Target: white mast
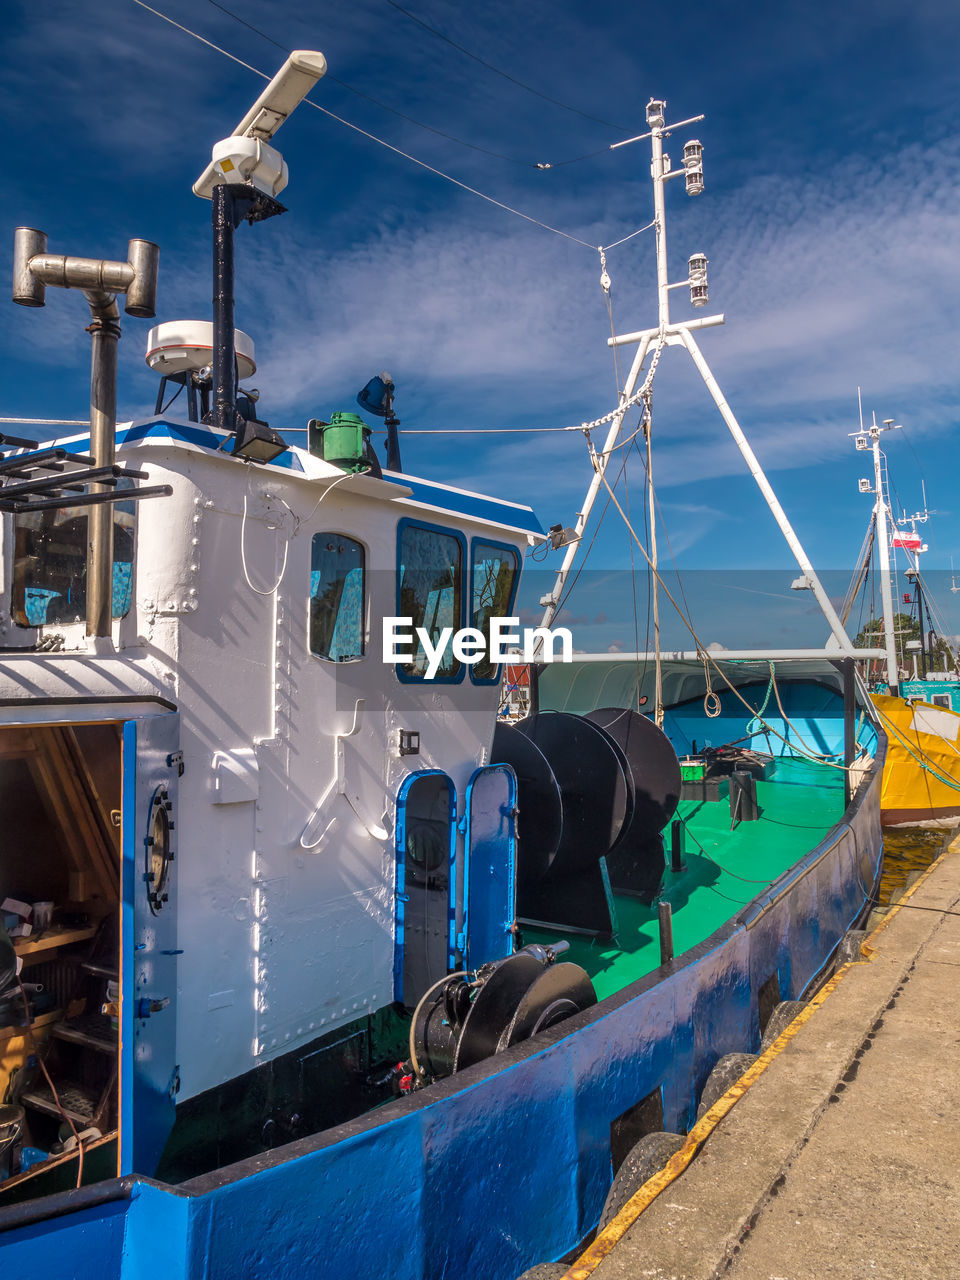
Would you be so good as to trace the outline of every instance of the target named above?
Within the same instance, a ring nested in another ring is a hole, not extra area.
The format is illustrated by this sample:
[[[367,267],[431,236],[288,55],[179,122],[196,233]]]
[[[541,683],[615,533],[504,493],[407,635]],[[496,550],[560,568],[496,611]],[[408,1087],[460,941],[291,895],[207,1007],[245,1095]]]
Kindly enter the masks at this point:
[[[862,427],[862,408],[861,404],[861,431],[854,434],[856,449],[863,450],[868,449],[868,438],[872,445],[874,468],[874,487],[871,491],[868,479],[860,481],[860,492],[873,492],[876,497],[874,509],[878,539],[881,575],[881,594],[887,666],[887,682],[891,696],[899,696],[899,668],[895,642],[887,516],[888,508],[883,479],[883,456],[878,442],[882,431],[900,428],[900,424],[894,424],[892,420],[886,420],[882,426],[877,425],[874,413],[872,425],[865,434]]]
[[[608,338],[608,346],[639,344],[621,400],[622,411],[613,422],[599,464],[605,469],[608,451],[616,441],[625,409],[625,403],[632,395],[651,342],[656,340],[658,352],[662,346],[682,345],[687,349],[802,571],[806,585],[812,589],[830,627],[834,642],[844,654],[852,656],[855,651],[838,615],[831,602],[693,336],[693,331],[725,323],[722,314],[671,323],[669,316],[669,290],[689,287],[692,306],[701,307],[708,302],[707,259],[701,252],[690,256],[688,279],[669,284],[666,248],[664,186],[667,179],[684,175],[688,195],[699,195],[703,189],[702,146],[696,139],[686,143],[683,150],[683,167],[671,170],[669,159],[663,152],[663,139],[674,131],[702,120],[703,115],[665,126],[665,101],[652,98],[645,109],[649,132],[613,145],[620,147],[651,138],[651,176],[653,183],[657,251],[658,327]],[[540,600],[545,610],[542,626],[549,626],[580,542],[570,544],[551,593]],[[602,470],[594,475],[582,510],[578,515],[575,533],[580,537],[602,482]]]

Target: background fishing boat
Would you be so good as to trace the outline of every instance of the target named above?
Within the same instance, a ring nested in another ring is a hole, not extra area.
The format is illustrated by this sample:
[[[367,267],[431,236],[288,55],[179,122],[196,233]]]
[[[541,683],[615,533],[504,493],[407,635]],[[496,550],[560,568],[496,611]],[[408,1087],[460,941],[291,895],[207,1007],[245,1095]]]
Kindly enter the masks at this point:
[[[925,490],[923,511],[897,521],[892,513],[887,458],[879,443],[885,432],[901,429],[891,420],[864,428],[861,408],[861,430],[853,435],[857,451],[873,453],[874,479],[860,479],[859,490],[876,496],[870,524],[842,613],[845,623],[859,594],[865,591],[873,553],[876,547],[881,595],[880,619],[868,621],[859,634],[869,642],[884,638],[886,680],[879,678],[881,663],[865,663],[874,703],[888,738],[882,797],[882,821],[885,826],[948,825],[960,815],[960,680],[956,654],[933,628],[933,612],[943,619],[920,570],[920,557],[928,548],[917,528],[928,521]],[[913,590],[903,596],[903,603],[916,610],[916,619],[894,609],[890,551],[907,555],[906,578]],[[913,679],[905,678],[907,661],[913,656]],[[904,625],[916,632],[916,639],[905,640]],[[943,662],[944,670],[934,670],[935,659]]]

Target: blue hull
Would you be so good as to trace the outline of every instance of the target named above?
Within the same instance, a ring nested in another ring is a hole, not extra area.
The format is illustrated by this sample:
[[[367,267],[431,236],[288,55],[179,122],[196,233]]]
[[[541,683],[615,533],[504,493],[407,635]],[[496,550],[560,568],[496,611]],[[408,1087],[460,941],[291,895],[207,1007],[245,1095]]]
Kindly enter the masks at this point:
[[[0,1212],[5,1270],[50,1276],[197,1279],[204,1277],[392,1276],[392,1280],[434,1280],[468,1276],[512,1280],[531,1263],[561,1257],[596,1224],[611,1179],[610,1124],[641,1099],[660,1089],[665,1129],[684,1130],[693,1122],[699,1091],[719,1056],[758,1047],[758,990],[776,973],[781,999],[797,998],[824,969],[842,935],[858,920],[880,869],[880,749],[869,777],[843,820],[811,853],[696,949],[567,1023],[457,1075],[352,1122],[173,1188],[140,1178],[108,1183]]]

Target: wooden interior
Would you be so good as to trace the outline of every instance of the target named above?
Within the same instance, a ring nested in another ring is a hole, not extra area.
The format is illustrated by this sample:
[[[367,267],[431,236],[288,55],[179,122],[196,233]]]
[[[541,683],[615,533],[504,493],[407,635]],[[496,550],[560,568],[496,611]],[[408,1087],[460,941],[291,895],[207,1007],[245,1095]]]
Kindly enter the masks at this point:
[[[82,905],[100,917],[119,901],[121,784],[119,726],[114,724],[93,725],[9,727],[0,731],[0,836],[3,852],[0,864],[0,889],[4,895],[28,901],[51,900],[59,907]]]
[[[55,1152],[71,1126],[80,1132],[93,1126],[105,1134],[115,1128],[118,1048],[113,997],[108,997],[108,983],[119,981],[119,911],[121,880],[121,726],[116,723],[15,726],[0,728],[0,899],[53,903],[52,924],[11,940],[23,963],[21,978],[28,991],[32,1018],[29,1030],[24,1026],[25,1014],[19,995],[0,1007],[0,1100],[24,1107],[23,1145]],[[28,1059],[38,1052],[58,1092],[56,1100],[42,1071],[31,1070]],[[20,1176],[0,1180],[0,1203],[5,1191],[20,1181]],[[41,984],[42,993],[30,991],[30,984]]]

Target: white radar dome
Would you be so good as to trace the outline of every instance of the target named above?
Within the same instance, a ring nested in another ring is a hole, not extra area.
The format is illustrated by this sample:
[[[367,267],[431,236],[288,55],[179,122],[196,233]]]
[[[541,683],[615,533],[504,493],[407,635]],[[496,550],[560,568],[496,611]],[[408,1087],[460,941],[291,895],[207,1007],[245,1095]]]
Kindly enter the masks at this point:
[[[208,321],[170,321],[150,328],[147,340],[146,361],[150,368],[163,377],[186,371],[197,371],[213,363],[213,324]],[[256,369],[254,342],[247,334],[236,328],[235,343],[239,381],[254,375]]]

